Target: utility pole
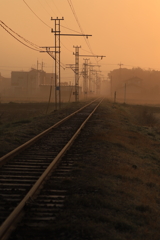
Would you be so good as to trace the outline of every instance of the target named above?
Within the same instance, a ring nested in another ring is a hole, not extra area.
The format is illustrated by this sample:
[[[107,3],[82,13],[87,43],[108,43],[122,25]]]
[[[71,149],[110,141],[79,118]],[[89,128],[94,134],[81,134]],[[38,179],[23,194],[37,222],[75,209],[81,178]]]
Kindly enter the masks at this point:
[[[61,77],[60,72],[61,74],[60,67],[60,52],[61,54],[60,47],[60,34],[61,36],[60,31],[61,33],[60,28],[60,21],[65,19],[62,17],[60,20],[58,17],[55,19],[51,17],[52,18],[50,19],[55,21],[55,27],[54,31],[52,28],[51,32],[54,32],[55,36],[55,57],[54,55],[55,59],[55,108],[57,111],[57,98],[59,102],[59,108],[60,110],[61,98]]]
[[[41,69],[42,72],[43,70],[44,64],[42,60]]]
[[[89,65],[89,93],[93,93],[93,78],[92,80],[93,74],[93,65]]]
[[[87,96],[88,92],[88,63],[89,59],[83,59],[85,60],[84,67],[84,72],[83,76],[84,80],[83,83],[83,87],[84,95]]]
[[[94,64],[90,64],[88,65],[89,67],[89,91],[93,92],[93,87],[95,92],[97,91],[97,84],[96,80],[94,81],[93,81],[92,77],[94,72],[94,75],[97,75],[96,70],[93,70],[93,67],[100,67],[100,65]],[[94,86],[93,85],[94,82]]]
[[[96,93],[98,96],[100,86],[99,85],[99,80],[98,71],[96,71]]]
[[[42,63],[38,63],[40,62],[37,60],[37,75],[36,73],[37,77],[37,86],[40,86],[38,85],[43,84],[42,74],[41,73],[43,70],[43,60]],[[39,64],[41,67],[39,71]]]
[[[75,56],[75,71],[74,69],[75,75],[75,94],[78,94],[76,95],[78,96],[75,95],[75,101],[79,101],[79,57],[101,57],[101,59],[106,56],[90,55],[79,55],[79,48],[81,48],[77,46],[73,48],[75,48],[75,53],[73,53]],[[85,59],[83,60],[87,60],[87,62],[84,63],[84,78],[83,87],[84,93],[85,91],[87,95],[88,89],[88,62],[89,59]],[[71,67],[72,71],[73,69],[73,64]],[[88,34],[87,37],[89,36]]]
[[[120,63],[118,64],[120,67],[121,70],[121,66],[124,64]]]
[[[120,71],[119,74],[119,84],[121,84],[121,67],[123,64],[121,62],[118,64],[120,68],[119,71]]]
[[[98,73],[102,71],[99,70],[92,70],[93,73],[94,71],[95,77],[95,85],[96,87],[95,92],[97,95],[100,94],[100,93],[101,79]],[[94,65],[99,67],[101,66],[99,65]]]
[[[87,73],[88,69],[88,65],[89,67],[88,62],[87,60],[89,60],[89,59],[83,59],[87,61],[87,62],[84,63],[84,92],[85,90],[88,91],[88,71]],[[104,59],[102,58],[107,56],[99,55],[80,55],[78,56],[85,57],[83,56],[88,57],[98,57],[96,58],[101,57],[101,59]],[[97,77],[96,79],[96,85],[98,89],[97,81]]]
[[[98,75],[98,72],[102,72],[101,71],[99,66],[99,70],[97,72],[97,94],[99,95],[100,94],[101,84],[101,78],[99,73]]]
[[[126,84],[125,82],[124,89],[124,105],[126,102]]]
[[[57,77],[56,75],[59,70],[59,73],[59,105],[59,109],[60,107],[61,98],[60,83],[60,36],[86,36],[88,39],[88,36],[92,36],[93,35],[77,34],[61,34],[60,27],[60,20],[64,20],[64,18],[60,19],[56,18],[56,19],[51,18],[51,20],[55,20],[55,31],[51,31],[55,33],[55,76],[56,80],[55,83],[57,86]],[[75,69],[76,73],[75,74],[75,97],[77,102],[79,98],[77,89],[80,87],[77,85],[79,80],[79,77],[77,73],[79,72],[79,57],[78,59],[79,53],[79,49],[80,48],[76,47],[76,60],[77,62],[75,67],[78,69]],[[57,60],[59,63],[59,68],[57,71]],[[57,92],[55,90],[55,96],[57,96]],[[57,35],[59,40],[57,44]],[[57,48],[59,48],[59,51],[57,51]],[[55,97],[55,99],[57,103],[57,99]],[[59,59],[56,58],[59,57]]]
[[[51,17],[52,18],[50,19],[55,21],[55,27],[54,31],[52,28],[51,32],[54,32],[55,36],[55,46],[53,47],[45,47],[46,49],[46,51],[39,51],[42,52],[47,52],[55,61],[55,106],[57,110],[57,91],[59,91],[59,107],[60,109],[61,97],[60,81],[61,79],[60,70],[60,66],[62,66],[60,60],[60,52],[61,54],[60,47],[61,49],[60,42],[60,36],[84,36],[88,38],[88,36],[92,36],[93,35],[79,34],[61,34],[60,25],[60,21],[65,19],[62,17],[60,20],[58,17],[55,19]],[[50,51],[50,48],[55,48],[55,50],[56,51]],[[77,52],[76,52],[77,60],[79,55]],[[76,76],[76,84],[77,82],[78,76],[77,78]],[[54,55],[53,56],[53,52],[56,54]],[[60,74],[59,75],[59,76],[56,75]],[[42,48],[44,48],[43,46]]]
[[[71,68],[75,74],[75,102],[79,101],[79,77],[80,79],[79,70],[79,57],[89,56],[92,57],[101,57],[101,59],[106,56],[90,55],[80,55],[79,52],[79,48],[81,48],[81,46],[73,46],[75,49],[75,53],[73,53],[75,56],[75,64],[67,64],[69,69],[70,68]],[[89,81],[89,85],[88,82],[88,67],[91,66],[101,66],[99,65],[89,65],[88,62],[85,62],[84,65],[83,78],[84,79],[83,83],[83,87],[84,91],[88,92],[88,88],[90,90],[91,83],[90,82],[90,78]],[[90,60],[88,59],[83,59],[86,60]]]
[[[75,102],[78,102],[79,100],[79,48],[81,48],[81,46],[73,46],[75,49]]]
[[[37,62],[37,71],[36,75],[37,79],[37,86],[41,85],[39,83],[39,79],[38,66],[39,62],[38,64],[38,59]]]
[[[120,82],[121,80],[121,66],[124,64],[120,63],[118,64],[120,67]]]
[[[112,98],[112,94],[113,88],[112,83],[113,85],[112,80],[112,76],[111,74],[110,81],[110,88],[111,100]]]

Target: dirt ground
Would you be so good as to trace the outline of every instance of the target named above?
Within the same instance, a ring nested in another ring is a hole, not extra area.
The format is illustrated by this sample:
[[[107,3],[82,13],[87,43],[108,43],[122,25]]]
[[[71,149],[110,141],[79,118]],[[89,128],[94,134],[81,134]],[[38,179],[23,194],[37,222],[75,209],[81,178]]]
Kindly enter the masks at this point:
[[[160,229],[159,231],[160,218],[159,214],[160,208],[160,125],[159,120],[155,116],[160,111],[160,107],[153,107],[135,106],[120,104],[115,104],[104,101],[100,107],[87,125],[87,131],[83,131],[81,135],[81,152],[82,156],[81,161],[76,164],[76,168],[73,173],[69,187],[69,196],[64,210],[53,225],[50,228],[50,239],[69,239],[126,240],[134,239],[136,240],[149,239],[160,240]]]
[[[68,190],[68,196],[63,210],[57,218],[55,222],[51,223],[45,230],[40,230],[40,239],[71,240],[80,240],[84,239],[93,240],[143,240],[160,240],[160,232],[159,228],[160,222],[160,217],[159,213],[160,209],[160,123],[158,117],[160,110],[159,106],[139,106],[119,104],[114,104],[105,99],[94,115],[87,124],[87,130],[82,131],[78,141],[81,142],[81,160],[76,162],[75,167],[70,177],[65,183]],[[42,126],[49,118],[48,116],[38,120],[42,122]],[[7,127],[4,136],[9,139],[9,135],[7,135]],[[29,239],[25,235],[22,239]],[[26,128],[27,133],[31,130]],[[26,135],[24,130],[22,135]],[[17,235],[15,239],[20,239]],[[20,125],[20,130],[22,129],[22,125]],[[18,139],[21,138],[19,133]],[[21,123],[24,125],[29,123]]]
[[[85,104],[85,102],[75,103],[65,103],[61,104],[61,110],[58,106],[56,111],[55,106],[52,102],[48,107],[48,103],[14,103],[10,102],[12,103],[0,104],[0,157],[1,157],[17,147],[22,144],[29,140],[55,123],[66,116],[71,113]]]

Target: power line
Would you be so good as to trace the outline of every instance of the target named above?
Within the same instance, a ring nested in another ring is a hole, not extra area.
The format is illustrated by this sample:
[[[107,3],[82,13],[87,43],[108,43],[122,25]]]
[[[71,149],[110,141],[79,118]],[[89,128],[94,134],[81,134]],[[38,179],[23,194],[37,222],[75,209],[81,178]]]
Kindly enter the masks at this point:
[[[32,12],[40,21],[48,27],[51,28],[51,27],[42,20],[31,8],[25,1],[26,0],[23,0],[23,1]],[[66,29],[70,30],[74,32],[81,33],[79,32],[74,30],[67,27],[61,25],[61,27],[65,28]],[[61,42],[64,47],[65,47],[68,51],[73,52],[70,50]],[[56,5],[54,4],[56,3],[53,3],[56,7],[59,12],[60,12]],[[45,2],[49,5],[47,2],[47,1]],[[83,32],[82,28],[81,31],[82,32]],[[48,11],[47,12],[49,15]],[[78,17],[77,20],[78,22]],[[74,11],[74,8],[73,9]]]
[[[73,4],[71,0],[67,0],[70,7],[74,16],[81,31],[81,33],[85,34],[84,33],[84,32],[81,26],[79,21],[75,10]],[[89,41],[86,40],[86,38],[84,38],[87,45],[90,51],[94,56],[95,54],[93,52],[91,47]]]
[[[67,48],[62,42],[63,41],[60,41],[64,48],[66,48],[69,52],[73,52]]]
[[[44,7],[40,0],[39,1],[39,2],[44,10],[49,14],[47,15],[50,15],[49,11]],[[47,1],[46,3],[48,4]],[[49,8],[50,8],[50,7],[49,6]]]
[[[82,33],[69,28],[62,25],[60,26],[66,29],[70,30],[77,33]]]
[[[31,47],[24,43],[20,40],[17,38],[10,32],[1,24],[0,25],[0,26],[14,38],[19,42],[29,48],[35,51],[39,51],[39,50]]]
[[[33,14],[44,24],[48,27],[51,28],[51,27],[42,20],[31,8],[25,1],[26,0],[23,0],[23,1]]]
[[[26,39],[17,33],[9,27],[3,22],[0,20],[0,24],[3,29],[4,27],[5,32],[6,31],[13,37],[18,41],[27,47],[33,50],[37,51],[41,51],[42,49],[42,47],[40,47],[37,45]],[[11,33],[6,29],[7,28],[19,37],[21,38],[26,42],[30,44],[34,47],[36,48],[33,48],[24,43],[17,38]],[[63,66],[61,67],[65,68],[65,64],[61,62],[60,62]],[[66,48],[64,44],[62,44],[68,51],[71,51],[67,48]],[[45,52],[49,53],[49,51],[47,51]],[[52,57],[54,58],[53,55]]]
[[[51,27],[42,20],[31,8],[25,1],[25,0],[22,1],[27,5],[27,6],[30,10],[30,12],[31,10],[33,14],[44,24],[48,27],[51,28]],[[68,28],[64,26],[62,26],[62,27],[70,30],[74,32],[77,32],[78,34],[78,32],[72,29]],[[71,50],[67,49],[67,48],[63,43],[63,45],[68,51],[73,52]],[[58,10],[59,12],[59,10],[55,4],[56,3],[53,3],[56,7]],[[48,4],[47,1],[46,3]],[[48,12],[48,14],[49,14],[49,13]],[[62,43],[62,42],[61,41],[61,43]]]
[[[86,50],[82,48],[81,49],[86,52],[91,53],[91,52]]]
[[[52,0],[52,4],[53,3],[61,15],[63,15],[60,11],[56,4],[53,2],[53,0]]]
[[[23,40],[31,45],[36,48],[37,48],[38,51],[40,47],[37,45],[26,39],[17,33],[9,27],[3,22],[0,20],[1,23],[7,28],[19,37],[23,39]]]
[[[61,27],[65,28],[64,28],[72,31],[77,33],[81,33],[81,32],[76,31],[68,27],[65,27],[65,26],[61,25]],[[59,10],[56,5],[55,5],[59,12]],[[48,5],[50,7],[47,1],[46,2]],[[48,11],[47,11],[48,12]],[[49,13],[48,13],[49,14]]]
[[[33,11],[29,6],[25,1],[26,0],[23,0],[27,6],[27,8],[28,6],[30,10],[34,13],[34,16],[35,14],[37,18],[38,17],[38,19],[44,23],[44,24],[48,26],[47,27],[49,26],[51,28],[49,25],[48,25],[39,17],[38,16],[35,12],[33,12]],[[70,30],[74,32],[81,33],[79,32],[69,28],[62,25],[60,26],[66,29]],[[48,14],[49,15],[51,14],[45,9],[41,3],[40,2],[41,5],[45,10]],[[47,0],[46,3],[47,3],[49,7],[52,7],[48,4]],[[59,10],[56,5],[55,5],[58,10],[59,12]],[[55,4],[55,3],[54,2],[54,4]]]
[[[70,7],[74,16],[81,31],[81,33],[85,34],[84,33],[83,30],[81,26],[76,13],[73,5],[71,0],[69,0],[71,1],[67,0]]]
[[[52,8],[51,12],[52,11],[55,13],[52,7],[47,1],[48,0],[45,0],[50,9]]]

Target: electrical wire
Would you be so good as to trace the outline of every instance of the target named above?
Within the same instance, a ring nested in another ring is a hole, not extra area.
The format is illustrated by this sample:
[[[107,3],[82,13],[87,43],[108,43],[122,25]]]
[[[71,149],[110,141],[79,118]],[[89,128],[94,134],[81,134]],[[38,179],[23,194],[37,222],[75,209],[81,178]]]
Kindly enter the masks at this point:
[[[23,1],[33,14],[44,24],[48,27],[51,28],[51,27],[42,20],[31,8],[25,1],[26,0],[23,0]]]
[[[63,41],[60,41],[64,48],[68,50],[70,52],[74,52],[70,50],[61,42]]]
[[[76,13],[72,2],[71,0],[67,0],[71,9],[74,16],[79,27],[81,31],[81,33],[85,34],[84,33],[83,30],[81,26]]]
[[[29,48],[35,51],[39,51],[39,50],[29,46],[28,45],[24,43],[16,37],[10,32],[0,23],[0,26],[14,38],[19,42]]]
[[[39,2],[42,7],[46,12],[49,16],[50,15],[49,11],[44,7],[40,0],[39,1]]]
[[[79,21],[75,10],[73,4],[71,0],[67,0],[73,14],[79,27],[82,34],[84,34],[84,32],[81,26]],[[88,40],[84,37],[86,43],[89,49],[93,56],[94,55],[95,55],[92,50],[92,49]],[[96,58],[95,59],[97,62]]]
[[[35,51],[39,51],[38,52],[42,50],[42,48],[26,39],[21,36],[10,28],[3,22],[0,20],[0,26],[6,31],[14,38],[19,42],[29,48]],[[33,46],[34,47],[31,47],[26,44],[13,35],[10,31],[11,31],[19,37],[21,38],[26,42]],[[50,53],[51,52],[46,50],[47,53],[55,60],[54,56]],[[64,70],[65,68],[65,64],[61,62],[60,63],[61,66]],[[59,61],[56,62],[59,63]]]
[[[51,28],[51,27],[42,20],[31,8],[25,1],[26,0],[23,0],[23,1],[32,12],[40,21],[48,27]],[[69,28],[62,25],[60,26],[66,29],[70,30],[77,33],[81,33],[79,32]],[[68,51],[72,52],[73,51],[69,50],[61,41],[61,43]],[[55,3],[53,3],[56,7],[59,12],[60,12]],[[79,26],[81,30],[82,33],[83,30],[81,28],[80,23]],[[77,19],[78,22],[78,18],[75,19]],[[46,2],[48,5],[47,1]],[[74,7],[73,10],[74,12]],[[49,15],[48,11],[47,12]],[[74,16],[76,17],[76,15]]]
[[[59,9],[55,3],[54,4],[53,0],[52,1],[52,2],[55,6],[61,15],[62,15]]]
[[[68,3],[74,16],[77,23],[79,27],[82,34],[84,34],[83,29],[82,29],[77,16],[75,10],[71,1],[72,0],[67,0]]]
[[[82,48],[81,49],[86,52],[91,53],[91,52],[86,50]]]
[[[51,27],[42,20],[31,8],[25,1],[26,0],[23,0],[23,1],[32,12],[40,21],[48,27],[51,28]],[[80,32],[78,32],[74,30],[61,25],[61,27],[71,30],[71,31],[79,33]],[[64,44],[62,44],[68,51],[73,52],[67,48]],[[58,10],[59,12],[59,10],[55,4],[56,3],[53,3],[56,7]],[[47,1],[46,3],[48,4]]]
[[[65,70],[65,64],[60,61],[55,59],[55,57],[51,52],[46,50],[46,51],[49,55],[50,56],[59,64],[60,62],[60,66]]]
[[[7,28],[15,34],[26,42],[33,46],[34,47],[38,49],[36,50],[40,50],[40,47],[37,45],[26,39],[17,33],[9,27],[3,22],[0,20],[1,23]]]
[[[0,20],[1,23],[0,24],[2,28],[6,31],[13,37],[18,41],[27,47],[31,49],[36,51],[40,51],[40,48],[39,46],[35,44],[34,44],[31,42],[22,37],[10,28],[8,26]],[[3,24],[7,27],[9,28],[7,29],[9,29],[23,39],[27,42],[31,44],[37,46],[35,47],[39,48],[39,49],[36,49],[29,46],[24,43],[17,38],[5,28],[2,24]],[[62,68],[65,69],[65,64],[61,62],[60,63]],[[48,50],[47,53],[49,53]],[[53,55],[52,58],[54,58]],[[59,63],[59,61],[56,62]]]
[[[67,0],[70,7],[75,18],[82,33],[83,35],[84,33],[84,32],[81,26],[79,21],[75,10],[73,5],[72,0]],[[89,42],[89,40],[84,37],[84,39],[92,55],[95,55],[93,51]],[[99,64],[97,63],[102,60],[100,60],[98,61],[98,58],[97,60],[96,57],[95,57],[94,57],[97,64]],[[99,57],[97,55],[97,57],[97,58]]]
[[[82,32],[79,32],[69,28],[62,25],[60,26],[62,27],[72,31],[80,34]]]
[[[55,15],[55,13],[52,7],[47,1],[48,0],[45,0],[50,9],[52,8],[52,10],[54,13]]]

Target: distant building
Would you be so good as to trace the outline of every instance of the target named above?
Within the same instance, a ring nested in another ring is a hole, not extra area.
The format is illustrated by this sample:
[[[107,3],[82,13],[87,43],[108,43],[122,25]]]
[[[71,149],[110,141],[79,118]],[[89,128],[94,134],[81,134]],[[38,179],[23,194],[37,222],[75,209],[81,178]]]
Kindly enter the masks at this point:
[[[31,69],[29,72],[21,71],[12,71],[11,74],[11,85],[15,87],[28,88],[38,88],[39,85],[44,83],[45,81],[45,72],[40,70]]]
[[[11,79],[9,78],[3,77],[0,73],[0,102],[2,102],[5,95],[6,97],[7,93],[8,95],[11,94],[12,94],[11,89]]]
[[[11,84],[11,79],[9,78],[3,77],[0,72],[0,92],[4,91],[4,90],[9,88]]]
[[[54,86],[55,84],[55,74],[53,73],[46,73],[45,75],[45,79],[43,83],[43,84],[47,85],[51,85]],[[41,83],[42,85],[42,82]]]
[[[49,99],[50,93],[51,95],[51,101],[54,102],[55,100],[55,74],[53,73],[47,73],[42,70],[32,69],[29,71],[12,71],[11,74],[11,78],[9,79],[5,78],[0,75],[0,102],[12,102],[10,101],[17,102],[47,102]],[[75,87],[70,85],[69,87],[68,82],[61,82],[60,85],[60,89],[58,85],[57,88],[57,99],[60,91],[61,101],[62,102],[66,102],[75,101],[74,90],[75,92]],[[83,88],[79,87],[79,92],[81,98],[82,96],[82,89]],[[58,77],[57,80],[58,82]]]
[[[110,80],[110,96],[113,101],[116,95],[116,98],[117,102],[123,102],[125,98],[128,103],[150,103],[155,104],[153,103],[159,104],[160,102],[160,71],[150,70],[151,69],[145,70],[138,68],[127,69],[125,68],[118,68],[120,69],[115,69],[109,73],[108,72],[108,76]]]

